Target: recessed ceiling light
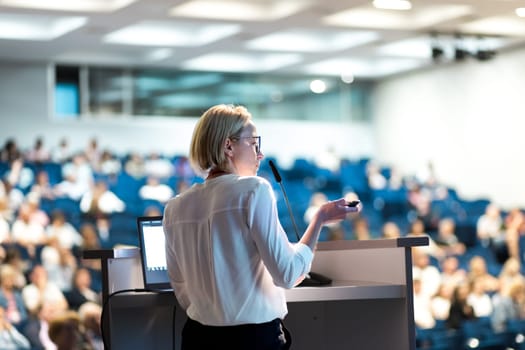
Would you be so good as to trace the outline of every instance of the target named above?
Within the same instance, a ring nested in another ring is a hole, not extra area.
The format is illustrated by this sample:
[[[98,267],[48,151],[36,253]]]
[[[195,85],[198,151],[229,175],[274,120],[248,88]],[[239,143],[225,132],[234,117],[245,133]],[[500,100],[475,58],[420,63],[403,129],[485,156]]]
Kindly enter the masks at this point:
[[[150,61],[161,61],[166,59],[172,56],[173,54],[173,49],[169,48],[160,48],[154,50],[150,52],[146,55],[146,59]]]
[[[525,8],[517,8],[515,11],[516,14],[520,17],[525,17]]]
[[[177,23],[165,21],[144,21],[137,24],[128,26],[108,34],[103,38],[104,42],[111,43],[131,45],[158,46],[201,46],[237,33],[241,30],[240,25],[234,24],[214,24],[192,23]]]
[[[459,28],[461,32],[470,33],[483,33],[489,35],[500,35],[517,36],[521,37],[525,31],[525,22],[522,20],[513,16],[500,16],[496,17],[490,17],[470,22],[460,26]]]
[[[0,38],[18,40],[32,40],[45,41],[52,40],[76,29],[84,25],[88,20],[84,17],[49,16],[13,14],[0,14]]]
[[[377,9],[398,10],[409,10],[413,7],[412,6],[411,2],[407,0],[374,0],[373,3],[374,7],[379,8]]]
[[[302,55],[289,53],[255,54],[229,53],[227,52],[216,52],[218,53],[209,54],[194,58],[182,63],[183,68],[204,71],[240,72],[262,72],[274,70],[288,65],[300,62],[302,59]]]
[[[111,12],[127,6],[137,0],[106,0],[102,1],[98,0],[48,0],[44,1],[40,0],[2,0],[0,3],[3,6],[23,8],[28,8],[48,10],[71,11],[103,12]]]
[[[250,49],[276,51],[316,52],[323,51],[332,51],[341,50],[365,44],[379,39],[379,33],[370,31],[352,31],[314,30],[297,29],[274,33],[257,38],[247,42],[246,46]]]
[[[403,58],[356,58],[352,59],[340,58],[335,58],[311,64],[305,67],[304,71],[309,74],[325,75],[340,76],[344,73],[352,72],[354,77],[365,78],[378,78],[413,69],[420,67],[428,63],[426,60]]]
[[[271,21],[289,16],[309,6],[311,2],[306,0],[284,1],[259,1],[255,2],[243,1],[221,1],[199,0],[190,1],[174,7],[170,11],[170,16],[177,16],[199,18],[220,19],[246,21]]]
[[[424,28],[436,25],[443,22],[449,21],[463,17],[473,13],[473,7],[466,5],[431,5],[419,7],[418,10],[414,9],[410,11],[385,11],[379,10],[370,5],[345,10],[325,17],[321,20],[326,24],[339,26],[383,29],[405,29]]]

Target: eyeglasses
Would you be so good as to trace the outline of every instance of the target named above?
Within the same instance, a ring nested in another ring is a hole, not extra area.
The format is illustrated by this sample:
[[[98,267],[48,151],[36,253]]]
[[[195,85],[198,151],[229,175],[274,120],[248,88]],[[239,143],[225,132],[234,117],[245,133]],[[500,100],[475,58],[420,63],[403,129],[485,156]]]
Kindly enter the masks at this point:
[[[235,140],[246,139],[252,139],[256,140],[255,147],[256,152],[257,154],[261,153],[261,136],[247,136],[243,137],[232,137],[231,139]]]

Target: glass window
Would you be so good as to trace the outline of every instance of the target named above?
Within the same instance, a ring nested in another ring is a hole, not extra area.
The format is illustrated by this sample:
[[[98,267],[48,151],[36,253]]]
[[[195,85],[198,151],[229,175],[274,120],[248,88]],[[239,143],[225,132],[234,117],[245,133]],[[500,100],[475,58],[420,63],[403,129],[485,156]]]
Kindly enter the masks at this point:
[[[197,72],[162,69],[140,69],[126,70],[118,68],[87,67],[88,90],[86,94],[88,103],[88,116],[161,116],[198,117],[210,106],[221,103],[245,105],[257,118],[278,119],[337,121],[354,120],[364,121],[370,119],[370,94],[373,83],[363,82],[345,83],[338,77],[313,77],[304,75],[278,74],[256,74],[213,72]],[[310,87],[312,79],[322,80],[326,88],[323,93],[313,93]]]

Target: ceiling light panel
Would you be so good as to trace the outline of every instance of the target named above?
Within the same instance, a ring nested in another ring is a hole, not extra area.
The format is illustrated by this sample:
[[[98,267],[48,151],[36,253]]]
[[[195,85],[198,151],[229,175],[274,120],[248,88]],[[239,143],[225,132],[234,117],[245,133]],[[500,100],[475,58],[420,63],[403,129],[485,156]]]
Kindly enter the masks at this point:
[[[500,16],[498,17],[491,17],[482,19],[464,24],[459,27],[462,32],[471,33],[482,33],[488,35],[506,35],[523,37],[523,33],[525,33],[525,21],[514,16]]]
[[[417,37],[419,38],[414,38],[403,40],[398,41],[378,47],[376,50],[379,55],[398,57],[408,57],[413,58],[426,59],[431,57],[431,52],[432,42],[430,37]]]
[[[220,52],[209,54],[194,58],[182,63],[183,68],[204,71],[240,72],[264,72],[273,70],[302,61],[302,56],[298,54],[286,53],[277,54],[275,53],[270,54],[250,53],[237,53]]]
[[[216,24],[194,23],[177,23],[165,21],[144,21],[133,25],[131,25],[110,33],[104,37],[103,41],[107,43],[148,46],[201,46],[224,38],[240,32],[241,26],[236,24]]]
[[[325,51],[334,51],[341,50],[369,43],[377,40],[381,37],[377,32],[369,31],[349,31],[307,30],[298,29],[279,32],[260,37],[247,42],[246,47],[250,49],[276,51],[314,52]]]
[[[84,25],[88,20],[84,17],[47,16],[37,15],[5,14],[0,14],[0,38],[4,39],[21,40],[30,40],[45,41],[52,40],[76,29]]]
[[[421,67],[427,64],[427,60],[404,58],[357,58],[353,59],[335,58],[308,65],[304,67],[304,72],[310,74],[323,75],[340,76],[343,74],[351,74],[355,77],[360,78],[379,78]]]
[[[196,0],[184,3],[171,9],[169,14],[173,16],[229,20],[250,21],[270,21],[285,17],[292,15],[309,6],[311,1],[304,0],[282,1],[254,1],[250,2],[246,1],[228,1]]]
[[[101,12],[111,12],[123,8],[136,1],[137,0],[56,0],[0,0],[0,6],[23,8],[27,8],[47,10],[72,11]]]
[[[413,7],[412,6],[411,2],[407,0],[374,0],[373,3],[374,7],[378,8],[379,9],[400,10],[409,10]]]
[[[438,25],[440,23],[456,19],[473,13],[473,7],[466,5],[432,5],[419,7],[410,11],[392,11],[377,9],[370,5],[355,8],[336,13],[323,18],[323,22],[330,25],[382,29],[400,29],[404,30],[421,28]]]

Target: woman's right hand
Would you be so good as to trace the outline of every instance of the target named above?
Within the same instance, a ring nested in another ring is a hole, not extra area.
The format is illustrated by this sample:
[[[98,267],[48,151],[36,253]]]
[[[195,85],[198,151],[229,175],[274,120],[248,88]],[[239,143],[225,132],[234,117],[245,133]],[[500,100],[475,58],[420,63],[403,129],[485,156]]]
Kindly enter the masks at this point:
[[[342,198],[337,200],[326,202],[321,206],[318,212],[319,218],[323,225],[326,224],[339,221],[345,219],[346,215],[350,213],[354,213],[362,211],[362,203],[359,203],[356,207],[351,207],[347,206],[348,202]]]

